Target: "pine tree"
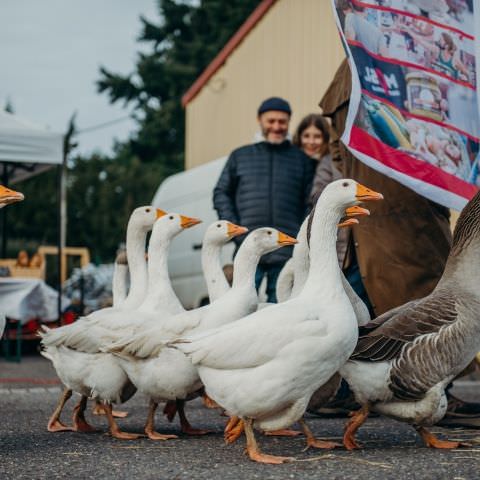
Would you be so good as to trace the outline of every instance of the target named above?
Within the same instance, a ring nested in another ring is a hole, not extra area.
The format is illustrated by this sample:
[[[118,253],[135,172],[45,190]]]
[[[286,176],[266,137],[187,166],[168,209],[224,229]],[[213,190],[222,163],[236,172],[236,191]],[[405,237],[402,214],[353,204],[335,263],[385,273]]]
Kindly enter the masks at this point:
[[[68,246],[87,246],[96,262],[112,261],[118,244],[124,240],[126,224],[131,211],[137,206],[149,204],[157,188],[163,179],[183,168],[184,156],[185,114],[181,104],[181,97],[258,4],[260,0],[202,0],[198,3],[169,0],[158,0],[159,23],[152,23],[141,17],[141,32],[138,40],[151,46],[150,53],[139,53],[133,73],[125,76],[110,72],[106,67],[101,69],[97,91],[108,95],[111,102],[120,102],[133,106],[138,128],[128,141],[115,145],[113,156],[94,154],[88,157],[77,155],[68,160]],[[57,218],[57,173],[55,169],[23,182],[17,187],[26,195],[26,200],[15,206],[15,225],[9,230],[10,242],[10,254],[15,254],[19,247],[33,251],[41,244],[56,244],[58,232]]]

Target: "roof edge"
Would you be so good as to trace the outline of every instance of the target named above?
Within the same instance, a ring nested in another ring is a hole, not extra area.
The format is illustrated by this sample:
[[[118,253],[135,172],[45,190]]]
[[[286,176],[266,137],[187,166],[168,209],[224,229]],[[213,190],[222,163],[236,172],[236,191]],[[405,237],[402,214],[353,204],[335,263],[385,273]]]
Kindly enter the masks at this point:
[[[225,45],[222,49],[199,76],[182,97],[181,101],[184,108],[198,94],[203,87],[224,63],[231,54],[274,4],[278,0],[263,0],[255,9],[247,19]]]

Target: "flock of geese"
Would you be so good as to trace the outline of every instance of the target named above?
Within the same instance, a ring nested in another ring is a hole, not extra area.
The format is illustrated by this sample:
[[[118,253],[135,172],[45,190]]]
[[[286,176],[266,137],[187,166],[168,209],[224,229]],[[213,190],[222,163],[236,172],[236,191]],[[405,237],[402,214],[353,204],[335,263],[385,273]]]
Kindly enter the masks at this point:
[[[335,394],[342,376],[348,383],[361,407],[347,422],[342,443],[348,450],[359,448],[354,435],[372,411],[412,424],[429,448],[457,448],[461,443],[439,439],[426,429],[443,418],[447,407],[445,388],[468,365],[480,349],[480,292],[478,278],[480,267],[480,192],[463,209],[456,226],[452,249],[442,278],[433,292],[370,320],[368,311],[343,276],[336,257],[337,228],[359,223],[356,217],[370,214],[359,203],[383,199],[382,195],[348,178],[331,183],[322,193],[309,217],[300,228],[297,240],[271,227],[250,231],[235,255],[233,285],[226,282],[220,259],[222,246],[235,236],[245,234],[247,229],[224,220],[215,221],[206,231],[202,251],[202,264],[211,304],[186,312],[171,287],[167,264],[169,244],[176,235],[201,221],[145,205],[133,211],[127,227],[127,255],[131,281],[128,293],[121,275],[116,277],[113,306],[93,313],[70,325],[54,329],[42,328],[43,355],[51,360],[65,388],[47,427],[51,431],[94,431],[84,416],[88,397],[101,403],[107,416],[112,437],[131,440],[143,435],[121,431],[111,405],[125,402],[139,390],[150,399],[144,432],[151,440],[166,440],[177,437],[156,432],[154,419],[158,403],[166,402],[165,411],[170,420],[178,413],[182,432],[195,435],[207,433],[192,427],[185,414],[185,403],[202,394],[211,406],[218,406],[230,416],[224,434],[229,444],[245,432],[248,457],[254,461],[275,464],[289,461],[293,458],[261,453],[253,429],[280,435],[296,434],[287,428],[298,421],[305,435],[308,447],[333,448],[340,445],[315,438],[303,417],[312,394],[326,402]],[[281,303],[260,305],[254,283],[255,271],[261,256],[283,246],[295,244],[291,265],[294,284]],[[60,421],[61,410],[74,391],[81,395],[70,428]],[[147,235],[151,229],[147,263],[144,253]]]

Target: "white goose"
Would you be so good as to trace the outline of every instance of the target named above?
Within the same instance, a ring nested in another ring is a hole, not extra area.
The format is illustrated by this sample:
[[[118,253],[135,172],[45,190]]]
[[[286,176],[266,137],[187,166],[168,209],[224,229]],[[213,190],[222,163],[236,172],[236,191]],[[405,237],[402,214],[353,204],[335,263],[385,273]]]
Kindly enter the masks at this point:
[[[142,300],[145,295],[147,279],[145,256],[145,247],[146,237],[156,220],[166,213],[149,205],[134,209],[128,221],[126,240],[127,256],[132,263],[131,280],[132,287],[130,301],[135,305]],[[120,311],[128,305],[124,301],[121,308],[105,308],[79,320],[73,324],[52,330],[44,326],[40,335],[45,337],[51,345],[60,345],[65,341],[65,337],[75,337],[76,332],[81,332],[86,321]],[[60,416],[65,404],[72,395],[72,391],[66,388],[62,394],[56,407],[48,422],[48,431],[52,432],[88,429],[91,427],[85,425],[82,418],[74,417],[74,421],[81,422],[71,427],[65,426],[60,420]],[[94,413],[103,413],[102,409],[96,408]],[[126,416],[122,412],[117,416]]]
[[[112,303],[114,308],[121,307],[127,296],[128,292],[128,274],[129,276],[128,261],[126,252],[120,252],[115,259],[113,276],[112,283]]]
[[[15,191],[4,186],[0,184],[0,209],[10,204],[18,202],[24,200],[24,195],[20,192]],[[5,327],[6,321],[4,314],[0,312],[0,339],[3,333]]]
[[[255,441],[253,425],[267,431],[282,429],[302,418],[312,393],[329,379],[346,362],[354,348],[358,337],[357,321],[352,307],[343,287],[335,249],[337,225],[346,208],[365,200],[381,199],[381,195],[372,191],[352,180],[340,180],[330,184],[320,196],[313,218],[309,274],[303,290],[296,298],[257,312],[212,332],[207,332],[175,342],[177,348],[191,356],[192,363],[198,366],[199,374],[208,395],[231,414],[243,418],[247,440],[247,450],[252,460],[267,463],[282,463],[291,459],[262,454]],[[300,420],[310,446],[325,446],[315,439],[305,423]],[[346,223],[356,223],[356,219],[350,219]]]
[[[456,448],[461,444],[457,441],[440,440],[426,429],[443,418],[447,408],[445,388],[471,361],[480,349],[480,292],[478,288],[480,267],[480,191],[462,211],[455,228],[452,247],[443,275],[432,293],[422,299],[414,300],[383,314],[366,325],[350,360],[340,369],[340,373],[347,381],[357,400],[363,407],[347,424],[344,437],[344,445],[350,450],[358,447],[354,434],[367,418],[370,410],[412,424],[429,448]]]
[[[94,345],[98,345],[103,335],[108,337],[118,329],[130,324],[133,316],[139,322],[158,321],[157,315],[149,312],[137,310],[112,313],[105,317],[89,321],[83,321],[83,333],[94,331],[93,335],[83,335],[77,327],[73,335],[69,335],[68,326],[63,328],[63,342],[51,331],[42,334],[43,355],[52,361],[59,377],[68,389],[81,393],[82,397],[75,410],[74,424],[80,431],[91,431],[92,429],[85,421],[84,414],[87,398],[91,397],[104,402],[112,436],[122,439],[138,438],[138,435],[121,432],[113,417],[111,403],[124,403],[134,394],[136,390],[114,356],[94,349]],[[199,223],[199,220],[170,213],[164,215],[155,223],[149,245],[149,285],[152,285],[147,294],[146,300],[154,304],[155,294],[170,299],[168,285],[161,284],[161,280],[168,274],[166,262],[163,258],[172,238],[183,230]]]
[[[245,227],[239,226],[225,220],[218,220],[210,225],[206,232],[202,245],[201,264],[207,286],[210,304],[225,294],[230,290],[230,286],[226,278],[222,267],[221,256],[221,250],[225,243],[236,236],[244,234],[249,230]]]
[[[99,353],[105,344],[110,344],[121,338],[129,338],[137,332],[161,324],[158,315],[165,321],[167,316],[175,315],[185,312],[171,285],[168,272],[168,251],[171,241],[181,230],[197,224],[199,220],[170,213],[156,223],[153,229],[152,238],[149,248],[149,257],[148,268],[149,276],[148,287],[145,299],[138,309],[134,312],[130,310],[122,313],[112,312],[99,318],[85,319],[74,328],[69,329],[65,328],[61,333],[54,333],[49,340],[49,345],[62,345],[88,353]],[[205,276],[208,284],[221,283],[222,279],[226,281],[220,266],[220,259],[221,247],[235,236],[245,233],[247,229],[225,221],[218,221],[209,226],[204,237],[205,252],[202,251],[202,262],[205,266]],[[180,218],[179,224],[176,217]]]
[[[310,219],[308,215],[302,224],[297,237],[298,242],[294,247],[292,258],[287,262],[281,272],[277,285],[277,297],[281,303],[290,298],[295,298],[302,290],[307,278],[310,264],[308,240],[308,226]],[[347,295],[351,302],[355,312],[359,326],[367,325],[371,318],[368,309],[364,303],[352,288],[342,271],[342,282]],[[360,211],[353,209],[351,211],[353,215],[368,215],[367,210]]]
[[[143,332],[132,338],[128,337],[106,348],[122,356],[120,362],[131,380],[140,391],[150,397],[150,407],[145,432],[151,439],[164,438],[154,431],[154,414],[159,402],[177,400],[177,406],[183,431],[187,433],[205,433],[193,430],[186,419],[184,411],[184,400],[201,387],[197,371],[188,358],[181,352],[175,349],[165,347],[165,343],[179,335],[189,332],[199,332],[209,328],[214,328],[242,317],[252,312],[257,308],[258,300],[254,280],[256,268],[261,256],[283,246],[295,243],[294,239],[272,228],[260,228],[250,233],[240,247],[235,258],[233,284],[230,290],[220,298],[205,307],[178,315],[164,321],[157,327]]]

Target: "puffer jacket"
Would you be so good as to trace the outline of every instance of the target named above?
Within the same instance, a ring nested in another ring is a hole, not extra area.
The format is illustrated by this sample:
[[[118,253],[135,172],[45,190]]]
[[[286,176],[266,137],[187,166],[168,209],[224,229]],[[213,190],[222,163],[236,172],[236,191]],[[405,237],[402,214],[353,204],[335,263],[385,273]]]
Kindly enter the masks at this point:
[[[238,148],[231,153],[214,190],[213,203],[219,217],[246,227],[250,230],[261,227],[271,226],[292,236],[296,235],[304,218],[308,212],[308,201],[316,163],[288,141],[281,144],[273,144],[262,142]],[[261,263],[265,265],[282,264],[292,255],[292,247],[283,247],[278,250],[262,257]],[[245,237],[238,237],[236,241],[238,246]]]

